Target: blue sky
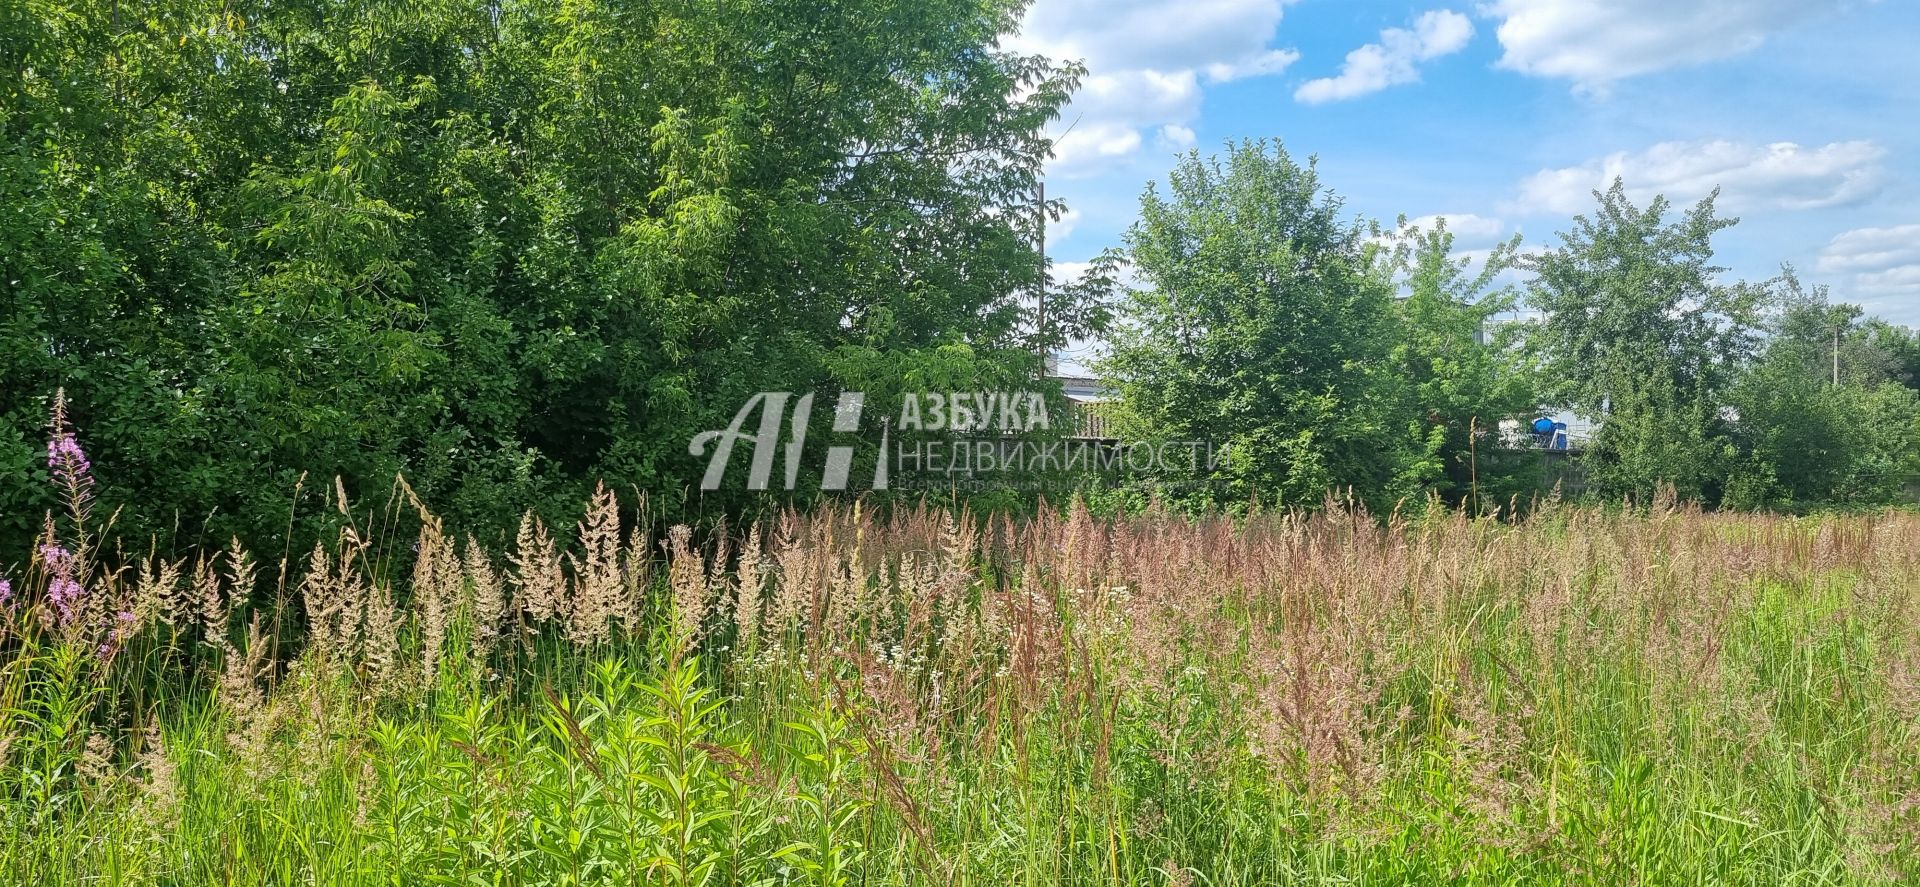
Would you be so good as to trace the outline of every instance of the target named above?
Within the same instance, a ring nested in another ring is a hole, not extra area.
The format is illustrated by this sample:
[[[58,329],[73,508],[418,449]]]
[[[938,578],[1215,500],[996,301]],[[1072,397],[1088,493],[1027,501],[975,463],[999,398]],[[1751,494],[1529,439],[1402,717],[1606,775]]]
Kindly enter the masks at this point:
[[[1766,278],[1791,261],[1805,278],[1896,322],[1920,326],[1920,6],[1899,0],[1510,0],[1444,3],[1336,0],[1037,0],[1011,48],[1086,61],[1090,76],[1056,128],[1058,155],[1048,167],[1049,196],[1066,199],[1071,214],[1052,229],[1048,251],[1063,273],[1121,239],[1147,181],[1163,179],[1177,153],[1191,146],[1209,153],[1240,137],[1278,137],[1296,157],[1317,155],[1323,179],[1355,213],[1377,219],[1446,215],[1462,249],[1484,248],[1518,230],[1529,244],[1546,244],[1593,201],[1589,192],[1618,174],[1641,201],[1657,192],[1686,205],[1720,185],[1722,211],[1743,221],[1716,241],[1729,277]]]

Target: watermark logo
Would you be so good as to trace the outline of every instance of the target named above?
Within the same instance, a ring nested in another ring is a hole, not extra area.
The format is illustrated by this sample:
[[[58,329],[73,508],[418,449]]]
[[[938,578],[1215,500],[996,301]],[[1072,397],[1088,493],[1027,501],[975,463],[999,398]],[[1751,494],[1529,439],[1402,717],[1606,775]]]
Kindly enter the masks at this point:
[[[709,447],[713,450],[701,484],[703,491],[720,488],[736,442],[749,441],[753,446],[747,488],[751,490],[767,490],[777,450],[780,446],[782,417],[788,418],[789,438],[785,443],[784,490],[796,488],[814,403],[814,393],[803,394],[795,402],[789,417],[787,406],[792,392],[762,392],[754,394],[736,413],[727,429],[700,433],[691,440],[688,452],[695,456],[707,456]],[[820,488],[831,491],[846,489],[855,449],[852,445],[830,446]],[[837,433],[858,432],[866,396],[861,392],[844,392],[838,396],[832,428]],[[888,488],[887,459],[878,460],[871,488],[880,490]],[[752,434],[743,430],[756,409],[759,413],[758,431]],[[890,434],[883,426],[881,445],[884,454]]]
[[[1051,422],[1044,399],[1038,391],[1014,392],[909,392],[903,399],[898,426],[902,431],[949,431],[959,433],[998,432],[1011,433],[1049,430]]]
[[[971,489],[1041,484],[1064,475],[1086,477],[1115,472],[1194,477],[1219,468],[1227,449],[1198,441],[1125,442],[1075,433],[1053,437],[1053,420],[1043,394],[1033,391],[909,392],[902,396],[899,414],[881,421],[878,451],[868,489],[966,486]],[[708,459],[700,489],[718,490],[726,478],[737,444],[751,445],[745,488],[761,492],[774,486],[776,465],[781,469],[779,488],[793,491],[799,484],[815,402],[814,393],[758,392],[737,410],[727,428],[702,432],[690,440],[689,454]],[[821,491],[848,490],[860,438],[828,445],[820,475]],[[830,429],[841,442],[860,433],[868,399],[862,391],[838,394]],[[895,439],[895,431],[913,435]]]

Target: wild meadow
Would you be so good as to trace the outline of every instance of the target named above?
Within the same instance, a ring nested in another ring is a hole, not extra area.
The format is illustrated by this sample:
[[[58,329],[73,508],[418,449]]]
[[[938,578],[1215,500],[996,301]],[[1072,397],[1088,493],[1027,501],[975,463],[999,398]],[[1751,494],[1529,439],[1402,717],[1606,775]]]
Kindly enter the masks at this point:
[[[1022,517],[852,503],[735,527],[651,527],[603,488],[571,529],[526,517],[508,550],[491,551],[438,520],[398,481],[392,507],[363,510],[336,488],[325,496],[340,529],[308,552],[269,561],[236,546],[173,560],[125,554],[92,506],[92,470],[71,432],[59,431],[47,455],[67,505],[0,589],[0,881],[12,884],[662,884],[1900,883],[1916,876],[1920,796],[1920,515],[1897,512],[1807,518],[1703,512],[1668,501],[1605,509],[1544,502],[1517,520],[1432,508],[1415,518],[1352,507],[1196,519],[1158,511],[1106,520],[1078,505]]]

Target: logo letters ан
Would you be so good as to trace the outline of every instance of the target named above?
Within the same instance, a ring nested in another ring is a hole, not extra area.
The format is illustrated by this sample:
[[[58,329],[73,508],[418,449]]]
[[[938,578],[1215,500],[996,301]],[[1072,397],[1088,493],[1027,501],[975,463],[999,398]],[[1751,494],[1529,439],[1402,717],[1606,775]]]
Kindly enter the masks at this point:
[[[695,456],[706,455],[709,444],[717,443],[701,482],[701,490],[715,490],[719,488],[735,442],[744,439],[753,441],[754,449],[747,489],[765,491],[770,477],[776,448],[780,435],[780,421],[784,413],[790,392],[759,392],[752,397],[738,410],[727,430],[701,432],[690,441],[689,454]],[[788,485],[790,489],[797,469],[797,451],[802,441],[795,441],[789,453],[789,468]],[[748,434],[742,430],[755,408],[761,409],[758,434]],[[804,418],[795,422],[804,434]],[[812,395],[807,395],[805,406],[810,408]]]

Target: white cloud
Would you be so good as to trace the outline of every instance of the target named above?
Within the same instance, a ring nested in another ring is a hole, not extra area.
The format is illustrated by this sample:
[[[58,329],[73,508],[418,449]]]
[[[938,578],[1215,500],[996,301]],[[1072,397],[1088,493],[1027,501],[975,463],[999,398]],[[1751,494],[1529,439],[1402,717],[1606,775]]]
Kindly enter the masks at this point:
[[[1077,119],[1069,131],[1055,136],[1053,168],[1059,170],[1064,169],[1070,173],[1095,166],[1099,160],[1130,156],[1141,144],[1140,132],[1130,125],[1100,122],[1090,123]]]
[[[1216,82],[1278,73],[1297,59],[1297,52],[1270,47],[1287,0],[1039,0],[1026,11],[1020,32],[1003,43],[1010,50],[1087,63],[1088,72],[1080,89],[1053,129],[1057,143],[1049,171],[1070,176],[1097,172],[1138,151],[1150,133],[1175,146],[1199,114],[1202,80]]]
[[[1907,264],[1920,265],[1920,224],[1879,228],[1861,228],[1844,232],[1834,237],[1820,255],[1817,264],[1819,270],[1830,272],[1876,271]]]
[[[1617,176],[1625,181],[1630,197],[1640,204],[1660,193],[1677,202],[1689,202],[1705,196],[1716,186],[1722,188],[1721,206],[1733,210],[1758,207],[1809,209],[1853,203],[1877,192],[1885,176],[1879,162],[1887,151],[1871,141],[1837,142],[1818,147],[1805,147],[1789,141],[1760,145],[1720,140],[1714,141],[1660,143],[1638,153],[1618,152],[1571,167],[1543,170],[1523,180],[1514,207],[1522,212],[1579,213],[1593,208],[1592,190],[1605,190]]]
[[[1482,12],[1501,20],[1496,33],[1504,51],[1498,66],[1533,75],[1568,79],[1587,89],[1603,88],[1608,82],[1669,67],[1699,63],[1751,51],[1774,32],[1847,6],[1846,0],[1492,0]]]
[[[1349,53],[1338,76],[1309,80],[1295,91],[1296,101],[1319,103],[1353,98],[1382,90],[1393,85],[1416,82],[1419,78],[1418,63],[1458,51],[1465,47],[1473,35],[1473,25],[1465,15],[1447,10],[1435,10],[1424,13],[1415,20],[1411,29],[1391,28],[1381,31],[1380,42],[1363,46]]]
[[[1221,82],[1282,72],[1301,57],[1297,51],[1275,49],[1239,63],[1210,63],[1205,69],[1210,81]]]
[[[1816,268],[1823,272],[1852,275],[1849,293],[1870,296],[1920,296],[1920,223],[1890,227],[1853,229],[1835,236],[1823,250],[1816,263]]]
[[[1052,279],[1057,282],[1076,281],[1094,266],[1092,262],[1069,262],[1054,262],[1052,266]],[[1129,289],[1145,285],[1134,276],[1135,268],[1131,263],[1121,262],[1113,271],[1116,285],[1123,289]]]
[[[1190,127],[1173,124],[1160,127],[1159,138],[1167,146],[1178,149],[1183,149],[1191,147],[1196,143],[1196,134]]]
[[[1500,239],[1507,229],[1506,223],[1501,219],[1468,213],[1429,215],[1408,219],[1403,227],[1407,229],[1431,230],[1439,219],[1445,218],[1447,230],[1455,236],[1457,243],[1489,243]]]
[[[1051,238],[1062,239],[1069,237],[1078,226],[1083,217],[1083,213],[1079,209],[1069,208],[1062,213],[1060,218],[1049,223],[1047,233]]]
[[[1853,284],[1854,290],[1860,293],[1879,296],[1920,296],[1920,264],[1903,266],[1872,273],[1856,275]]]
[[[1168,73],[1151,70],[1136,70],[1107,74],[1093,74],[1085,78],[1072,103],[1055,126],[1055,157],[1049,169],[1069,175],[1098,170],[1107,162],[1132,155],[1143,143],[1142,127],[1190,120],[1198,116],[1201,94],[1197,73],[1190,70]]]
[[[1240,65],[1252,63],[1270,54],[1268,43],[1282,19],[1283,7],[1292,0],[1040,0],[1027,10],[1020,33],[1007,44],[1016,51],[1045,54],[1057,59],[1081,59],[1095,74],[1144,69],[1163,71],[1198,70],[1214,64]]]

